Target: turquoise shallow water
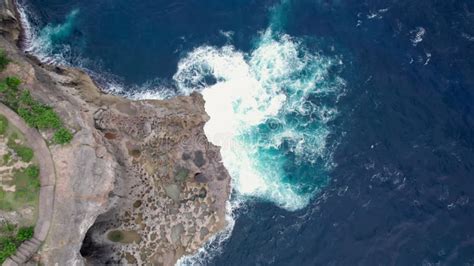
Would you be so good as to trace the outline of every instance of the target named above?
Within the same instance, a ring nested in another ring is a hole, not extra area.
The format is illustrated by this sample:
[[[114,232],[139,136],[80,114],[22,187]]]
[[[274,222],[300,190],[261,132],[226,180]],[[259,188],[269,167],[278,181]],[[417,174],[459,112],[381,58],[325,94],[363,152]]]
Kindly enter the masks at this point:
[[[25,45],[26,50],[49,62],[70,64],[86,68],[107,90],[137,98],[161,98],[200,90],[206,99],[206,111],[212,116],[205,128],[208,139],[222,146],[223,161],[234,177],[233,216],[235,224],[226,241],[216,242],[194,259],[210,265],[429,265],[433,264],[466,265],[474,263],[472,184],[474,151],[473,79],[474,7],[470,1],[322,1],[318,0],[270,1],[169,1],[124,1],[24,0],[25,16],[31,23],[31,34]]]

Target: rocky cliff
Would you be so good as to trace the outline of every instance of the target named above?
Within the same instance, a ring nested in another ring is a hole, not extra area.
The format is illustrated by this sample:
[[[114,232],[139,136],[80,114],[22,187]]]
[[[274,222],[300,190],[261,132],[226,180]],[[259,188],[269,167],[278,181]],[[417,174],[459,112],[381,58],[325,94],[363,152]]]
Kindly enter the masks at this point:
[[[35,98],[55,109],[74,133],[74,138],[71,144],[64,146],[53,145],[49,147],[55,164],[56,180],[53,216],[47,239],[34,259],[46,265],[71,265],[115,263],[122,264],[138,264],[146,262],[158,265],[173,265],[181,255],[194,253],[214,234],[225,227],[225,208],[230,192],[230,177],[222,164],[218,147],[208,142],[202,127],[209,118],[204,109],[204,101],[199,93],[162,101],[134,101],[102,93],[88,75],[80,70],[66,67],[45,65],[26,55],[17,46],[21,28],[12,0],[0,0],[0,46],[13,61],[1,76],[15,75],[19,77]]]

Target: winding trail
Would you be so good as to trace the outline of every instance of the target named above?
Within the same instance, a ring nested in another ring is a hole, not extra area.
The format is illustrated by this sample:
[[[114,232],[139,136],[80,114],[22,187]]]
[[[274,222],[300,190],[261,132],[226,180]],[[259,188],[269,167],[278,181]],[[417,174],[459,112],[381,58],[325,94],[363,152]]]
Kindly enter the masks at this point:
[[[41,245],[45,240],[51,224],[53,209],[55,181],[56,178],[54,165],[50,151],[43,138],[37,130],[29,127],[22,118],[6,106],[0,103],[0,114],[4,116],[17,128],[24,134],[28,144],[34,151],[40,167],[40,184],[41,184],[39,196],[38,217],[34,231],[34,235],[32,239],[24,242],[17,250],[16,254],[6,260],[2,265],[21,265],[28,261],[38,250]]]

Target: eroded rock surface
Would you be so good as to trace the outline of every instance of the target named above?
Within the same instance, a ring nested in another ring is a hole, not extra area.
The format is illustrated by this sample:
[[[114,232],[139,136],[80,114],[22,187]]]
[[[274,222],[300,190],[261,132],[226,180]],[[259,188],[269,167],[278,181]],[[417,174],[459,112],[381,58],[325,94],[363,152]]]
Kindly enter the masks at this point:
[[[209,143],[203,132],[203,127],[208,118],[204,111],[202,96],[196,93],[188,97],[178,97],[168,101],[142,101],[116,105],[98,109],[95,113],[95,126],[100,129],[104,137],[108,136],[108,146],[116,156],[126,172],[122,178],[116,180],[117,186],[113,193],[114,204],[109,211],[98,218],[96,223],[89,232],[82,253],[96,263],[116,263],[123,264],[137,262],[141,264],[147,262],[162,264],[175,261],[184,254],[192,254],[214,233],[222,229],[225,224],[225,205],[229,192],[229,178],[227,172],[222,165],[218,148]],[[133,232],[141,237],[132,244],[125,244],[119,239],[110,239],[109,233],[117,230],[124,232]],[[197,181],[194,176],[204,175],[208,178]]]

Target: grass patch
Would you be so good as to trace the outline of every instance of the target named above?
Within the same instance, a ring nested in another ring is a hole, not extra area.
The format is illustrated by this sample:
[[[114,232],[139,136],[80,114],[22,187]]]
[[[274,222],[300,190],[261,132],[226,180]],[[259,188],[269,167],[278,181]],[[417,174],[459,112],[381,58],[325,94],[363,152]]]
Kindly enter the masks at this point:
[[[3,237],[1,238],[0,239],[0,263],[2,263],[9,257],[15,254],[16,251],[19,246],[20,245],[17,246],[14,241],[14,238],[7,237]]]
[[[19,164],[19,168],[13,168],[11,173],[5,173],[4,179],[2,184],[6,186],[5,188],[14,186],[14,191],[4,191],[2,187],[0,187],[0,210],[11,211],[23,208],[29,206],[36,207],[39,197],[40,179],[39,181],[40,170],[38,166],[31,162],[34,158],[34,153],[32,149],[24,145],[25,139],[23,135],[13,126],[10,125],[5,135],[6,146],[8,147],[8,153],[4,154],[0,161],[1,165],[11,168],[20,161],[27,162],[26,166],[21,166],[25,164]]]
[[[37,176],[33,177],[29,176],[27,168],[24,170],[16,171],[14,174],[14,179],[16,187],[15,195],[15,199],[16,203],[24,205],[30,205],[35,203],[38,199],[38,193],[40,186],[40,182]]]
[[[9,162],[11,158],[11,154],[9,153],[5,154],[4,153],[2,160],[3,161],[1,165],[7,165]]]
[[[16,145],[14,148],[14,150],[21,159],[22,161],[26,162],[30,162],[32,159],[34,155],[33,151],[31,148],[24,146],[20,145]]]
[[[14,193],[6,192],[2,190],[4,189],[0,189],[0,209],[2,210],[9,211],[13,211],[14,209],[14,203],[13,205],[14,199]]]
[[[17,240],[21,241],[22,242],[32,238],[34,234],[34,228],[32,227],[23,227],[19,229],[17,233]]]
[[[3,223],[0,227],[0,263],[2,263],[9,257],[15,253],[17,249],[21,244],[23,242],[32,238],[34,234],[34,227],[21,227],[19,228],[15,225],[8,223]]]
[[[20,88],[21,80],[15,77],[8,77],[0,81],[0,101],[12,109],[31,127],[41,130],[51,129],[55,131],[53,139],[54,142],[60,144],[66,144],[70,142],[73,136],[71,132],[63,126],[63,124],[58,114],[54,111],[52,107],[43,104],[33,98],[28,90]]]
[[[54,142],[58,144],[64,144],[68,143],[72,140],[73,136],[73,135],[67,128],[61,127],[55,133],[53,137]]]
[[[0,187],[0,209],[7,211],[12,211],[16,209],[20,208],[24,206],[36,206],[38,201],[39,195],[39,189],[41,185],[39,178],[39,169],[36,165],[32,165],[25,169],[15,171],[13,175],[13,183],[11,183],[15,185],[15,192],[5,192]]]
[[[28,177],[32,179],[34,178],[38,178],[39,176],[39,171],[40,171],[38,166],[34,165],[30,165],[29,167],[25,169],[25,172]]]
[[[8,121],[5,116],[0,115],[0,135],[4,135],[6,132],[8,128]]]
[[[21,160],[25,162],[29,162],[33,159],[34,155],[34,153],[32,149],[26,146],[19,144],[16,143],[14,137],[10,137],[8,142],[7,145],[7,146],[15,152]]]
[[[9,233],[11,233],[15,231],[16,230],[16,226],[12,224],[7,222],[8,223],[2,223],[0,226],[0,234]]]
[[[56,113],[49,107],[41,104],[31,98],[28,91],[19,89],[21,82],[17,77],[8,77],[0,82],[0,101],[8,106],[20,115],[31,126],[39,129],[50,128],[57,129],[63,126]],[[0,209],[7,210],[13,210],[22,204],[32,204],[37,205],[40,183],[38,178],[39,174],[39,168],[32,165],[25,169],[19,170],[14,173],[14,180],[16,187],[16,192],[6,192],[0,187]],[[19,227],[8,223],[0,224],[0,265],[9,257],[14,254],[21,243],[33,237],[34,231],[33,227]],[[19,138],[16,132],[12,132],[8,127],[8,121],[5,117],[0,115],[0,135],[6,135],[9,131],[9,141],[7,144],[23,161],[28,162],[33,159],[33,152],[30,148],[18,144],[15,140]],[[10,61],[5,52],[0,49],[0,71],[3,71],[8,65]],[[8,164],[11,160],[11,153],[3,155],[2,164]]]

